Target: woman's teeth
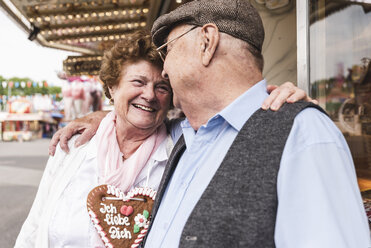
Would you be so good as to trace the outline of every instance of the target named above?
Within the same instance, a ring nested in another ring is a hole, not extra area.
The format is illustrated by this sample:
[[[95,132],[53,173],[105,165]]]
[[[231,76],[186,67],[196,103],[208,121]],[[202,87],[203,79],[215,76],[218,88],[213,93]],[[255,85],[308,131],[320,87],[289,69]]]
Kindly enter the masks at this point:
[[[155,109],[141,105],[137,104],[133,104],[134,107],[147,111],[151,112],[155,112]]]

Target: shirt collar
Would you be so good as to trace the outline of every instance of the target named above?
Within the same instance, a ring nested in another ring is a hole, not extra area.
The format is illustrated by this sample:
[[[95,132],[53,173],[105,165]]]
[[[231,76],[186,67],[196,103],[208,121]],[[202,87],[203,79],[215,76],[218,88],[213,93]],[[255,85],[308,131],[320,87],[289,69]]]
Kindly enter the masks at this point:
[[[263,79],[250,88],[245,92],[237,98],[230,104],[220,112],[216,114],[221,116],[234,128],[239,132],[243,126],[253,113],[257,111],[262,105],[262,104],[268,95],[266,88],[266,81],[267,80]]]
[[[259,109],[266,98],[267,98],[268,94],[266,90],[266,81],[267,80],[263,79],[250,88],[237,98],[230,104],[221,111],[209,119],[207,123],[210,123],[211,120],[216,119],[221,115],[232,127],[239,132],[245,123],[255,111]],[[187,118],[181,123],[183,130],[187,128],[192,128]]]
[[[168,141],[169,137],[170,136],[167,136],[158,147],[156,151],[152,154],[151,159],[153,159],[155,161],[160,162],[164,161],[168,159],[168,155],[166,149],[167,148],[166,145]]]

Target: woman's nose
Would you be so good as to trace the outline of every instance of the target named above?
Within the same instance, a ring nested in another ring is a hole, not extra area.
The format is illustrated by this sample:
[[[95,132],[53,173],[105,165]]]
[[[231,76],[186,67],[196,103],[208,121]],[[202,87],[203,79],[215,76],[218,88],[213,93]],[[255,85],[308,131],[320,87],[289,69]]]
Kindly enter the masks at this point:
[[[143,90],[142,94],[142,98],[143,98],[148,102],[150,102],[154,100],[155,98],[155,93],[153,87],[152,87],[149,85],[147,85]]]

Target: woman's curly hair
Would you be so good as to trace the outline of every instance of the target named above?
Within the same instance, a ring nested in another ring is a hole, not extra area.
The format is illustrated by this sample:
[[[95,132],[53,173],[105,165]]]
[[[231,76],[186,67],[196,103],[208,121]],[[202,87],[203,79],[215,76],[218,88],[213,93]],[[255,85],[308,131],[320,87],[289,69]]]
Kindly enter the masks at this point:
[[[120,80],[123,67],[126,63],[134,63],[140,60],[145,60],[162,69],[163,63],[153,43],[149,32],[144,30],[140,30],[131,35],[129,39],[120,40],[109,50],[105,52],[102,62],[100,70],[100,78],[103,82],[103,86],[106,96],[110,99],[112,98],[110,94],[109,89],[116,85],[118,85]]]

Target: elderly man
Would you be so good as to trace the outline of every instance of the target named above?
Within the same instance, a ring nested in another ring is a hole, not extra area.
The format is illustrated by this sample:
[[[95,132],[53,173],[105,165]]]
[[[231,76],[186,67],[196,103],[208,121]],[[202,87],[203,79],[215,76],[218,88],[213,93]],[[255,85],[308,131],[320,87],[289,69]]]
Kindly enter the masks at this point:
[[[267,96],[265,81],[262,76],[263,59],[261,53],[264,36],[264,30],[258,12],[245,0],[200,0],[185,4],[156,20],[152,30],[153,40],[158,47],[164,60],[163,76],[170,79],[174,94],[174,105],[182,109],[187,118],[181,124],[183,135],[175,146],[164,173],[153,211],[151,227],[144,246],[149,248],[164,247],[283,247],[287,248],[310,247],[370,247],[368,224],[357,184],[352,158],[344,138],[341,133],[321,109],[309,103],[286,104],[277,112],[261,110],[261,106]]]
[[[245,0],[200,0],[185,4],[156,20],[152,29],[153,41],[159,48],[164,58],[163,76],[169,78],[174,92],[174,104],[182,109],[187,118],[182,124],[183,135],[175,147],[164,174],[154,210],[152,226],[144,247],[317,247],[370,247],[369,230],[357,183],[351,155],[343,136],[328,117],[319,108],[308,103],[287,104],[277,112],[258,109],[266,96],[264,80],[262,76],[263,61],[261,51],[264,38],[264,30],[258,12]]]

